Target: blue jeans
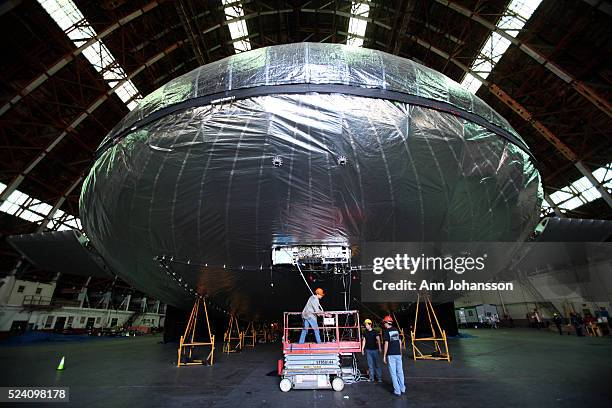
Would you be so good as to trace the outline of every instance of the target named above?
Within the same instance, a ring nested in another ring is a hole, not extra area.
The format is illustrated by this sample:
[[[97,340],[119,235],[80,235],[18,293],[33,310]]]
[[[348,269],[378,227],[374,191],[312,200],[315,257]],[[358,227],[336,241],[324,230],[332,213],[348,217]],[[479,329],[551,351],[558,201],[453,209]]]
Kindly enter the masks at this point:
[[[303,319],[304,325],[300,336],[299,343],[299,344],[303,344],[305,341],[309,325],[313,330],[315,335],[316,343],[321,343],[320,335],[316,319]]]
[[[402,359],[401,355],[387,355],[389,371],[391,377],[395,394],[399,395],[407,390],[404,383],[404,376],[402,364]]]
[[[382,380],[382,368],[378,356],[378,350],[371,350],[365,349],[369,371],[369,376],[371,381],[375,381],[375,375],[380,380]]]

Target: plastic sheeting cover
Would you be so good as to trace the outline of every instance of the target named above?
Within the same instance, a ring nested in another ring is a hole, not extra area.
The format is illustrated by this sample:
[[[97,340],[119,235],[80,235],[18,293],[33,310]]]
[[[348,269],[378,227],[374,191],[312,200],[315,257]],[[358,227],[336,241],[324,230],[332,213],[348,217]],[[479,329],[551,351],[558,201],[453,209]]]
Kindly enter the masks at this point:
[[[130,128],[140,120],[160,110],[184,101],[213,94],[221,94],[228,91],[255,87],[297,84],[338,84],[364,88],[388,90],[448,103],[460,110],[473,113],[519,137],[506,120],[483,101],[454,81],[442,74],[416,62],[379,51],[358,47],[350,47],[338,44],[296,43],[262,48],[238,54],[203,66],[171,81],[150,94],[141,101],[138,108],[132,111],[110,132],[105,141]]]
[[[395,101],[336,93],[284,94],[280,93],[193,107],[169,114],[126,134],[114,144],[105,147],[84,182],[80,206],[84,228],[96,248],[121,277],[147,293],[175,306],[188,307],[191,299],[159,266],[153,258],[164,255],[223,267],[183,268],[183,282],[228,308],[251,315],[261,313],[264,304],[273,303],[278,310],[298,310],[306,298],[291,296],[277,298],[265,268],[270,264],[270,246],[276,243],[312,243],[382,241],[512,241],[525,239],[537,224],[542,196],[540,176],[527,151],[477,124],[447,112]],[[305,81],[320,84],[340,82],[358,86],[385,87],[447,101],[462,109],[473,110],[513,132],[506,121],[480,100],[443,75],[415,63],[377,51],[327,44],[292,44],[245,52],[197,69],[153,92],[111,132],[110,137],[127,129],[136,120],[173,103],[196,96],[241,87]],[[300,291],[306,291],[299,277],[288,277]],[[282,159],[282,166],[273,165],[273,158]]]

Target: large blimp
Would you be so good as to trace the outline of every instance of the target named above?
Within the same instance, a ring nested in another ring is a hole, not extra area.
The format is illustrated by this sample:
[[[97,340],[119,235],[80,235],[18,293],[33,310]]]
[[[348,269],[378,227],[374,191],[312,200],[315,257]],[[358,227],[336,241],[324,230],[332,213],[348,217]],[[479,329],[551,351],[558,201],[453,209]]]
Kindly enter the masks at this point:
[[[86,234],[114,271],[137,288],[177,307],[190,307],[193,291],[208,295],[214,305],[245,315],[262,315],[301,308],[307,295],[301,277],[293,272],[271,268],[272,247],[298,245],[347,245],[375,241],[519,241],[525,239],[538,221],[542,192],[540,176],[528,147],[509,123],[483,101],[442,74],[417,63],[379,51],[334,44],[300,43],[261,48],[205,65],[167,83],[148,96],[113,129],[98,148],[96,160],[83,186],[80,208]],[[160,266],[160,256],[177,262],[178,279]]]

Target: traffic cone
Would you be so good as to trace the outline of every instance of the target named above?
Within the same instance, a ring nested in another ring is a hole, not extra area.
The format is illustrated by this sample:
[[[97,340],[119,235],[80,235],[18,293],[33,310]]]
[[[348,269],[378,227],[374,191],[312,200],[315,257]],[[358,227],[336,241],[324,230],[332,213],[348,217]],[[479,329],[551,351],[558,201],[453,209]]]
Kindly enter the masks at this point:
[[[56,370],[64,370],[64,366],[65,358],[63,355],[62,358]]]

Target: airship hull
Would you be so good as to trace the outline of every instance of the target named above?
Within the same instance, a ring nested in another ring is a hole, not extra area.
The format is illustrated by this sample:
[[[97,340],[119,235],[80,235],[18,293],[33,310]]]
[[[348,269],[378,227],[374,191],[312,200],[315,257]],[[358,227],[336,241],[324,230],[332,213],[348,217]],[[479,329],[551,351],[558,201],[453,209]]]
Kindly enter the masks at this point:
[[[513,134],[491,118],[473,121],[473,112],[449,111],[443,102],[421,97],[405,101],[364,94],[363,90],[340,92],[330,84],[328,91],[304,92],[261,85],[261,93],[215,100],[194,98],[173,104],[163,103],[148,112],[146,99],[141,112],[115,129],[102,145],[96,161],[83,187],[81,213],[87,234],[114,271],[137,288],[175,306],[190,307],[193,291],[207,295],[223,308],[243,314],[265,315],[280,310],[300,308],[308,292],[299,274],[271,269],[270,252],[273,245],[343,243],[350,245],[373,241],[522,241],[537,223],[541,198],[540,176],[527,149]],[[173,258],[180,282],[159,264],[159,257]],[[321,47],[307,44],[297,48],[303,52]],[[320,85],[325,78],[323,67],[321,77],[308,77]],[[181,79],[187,85],[193,75]]]

